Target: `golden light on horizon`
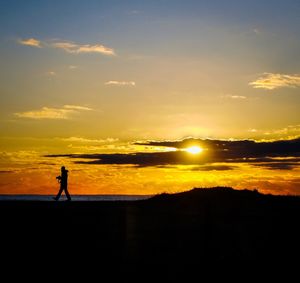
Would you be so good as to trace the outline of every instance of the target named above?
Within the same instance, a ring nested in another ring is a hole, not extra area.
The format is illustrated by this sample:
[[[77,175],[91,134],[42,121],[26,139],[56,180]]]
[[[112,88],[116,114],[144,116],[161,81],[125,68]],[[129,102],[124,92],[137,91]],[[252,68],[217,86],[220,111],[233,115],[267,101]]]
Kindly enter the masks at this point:
[[[192,154],[200,154],[203,150],[204,149],[198,146],[192,146],[190,147],[185,149],[185,151],[186,151]]]

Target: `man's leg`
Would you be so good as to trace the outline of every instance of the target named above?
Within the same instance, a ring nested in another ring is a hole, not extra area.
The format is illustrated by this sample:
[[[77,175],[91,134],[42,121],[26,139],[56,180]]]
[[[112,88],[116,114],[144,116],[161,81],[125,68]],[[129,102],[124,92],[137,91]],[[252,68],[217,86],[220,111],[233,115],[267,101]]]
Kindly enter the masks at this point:
[[[63,189],[61,186],[60,189],[58,193],[55,198],[55,200],[59,200],[60,197],[63,191]]]
[[[68,200],[70,201],[71,199],[71,197],[67,189],[67,188],[68,187],[64,188],[65,194]]]

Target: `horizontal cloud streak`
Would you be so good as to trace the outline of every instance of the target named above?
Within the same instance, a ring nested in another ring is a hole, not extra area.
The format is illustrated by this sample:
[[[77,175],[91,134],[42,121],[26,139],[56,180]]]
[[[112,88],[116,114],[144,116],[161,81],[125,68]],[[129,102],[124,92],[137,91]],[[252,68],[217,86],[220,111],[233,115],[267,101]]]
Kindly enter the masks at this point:
[[[69,142],[87,143],[88,144],[93,143],[98,144],[109,143],[113,143],[118,141],[120,139],[115,138],[97,139],[90,139],[79,137],[70,137],[66,138],[61,138],[61,140]]]
[[[235,95],[231,95],[230,98],[235,99],[246,99],[246,97],[244,96]]]
[[[237,167],[234,166],[224,165],[205,165],[201,166],[198,166],[194,167],[188,171],[224,171],[233,170]]]
[[[42,47],[41,45],[41,41],[38,40],[33,38],[28,38],[30,39],[20,39],[18,42],[22,45],[24,45],[34,47],[40,48]]]
[[[109,85],[124,86],[134,86],[137,84],[133,81],[116,81],[113,80],[105,82],[105,85]]]
[[[270,169],[292,169],[300,165],[300,139],[268,142],[256,142],[248,140],[236,141],[210,140],[194,139],[188,139],[180,141],[151,141],[143,143],[136,143],[136,145],[173,147],[179,150],[166,152],[140,152],[125,154],[81,154],[59,155],[50,155],[47,157],[66,157],[78,159],[76,163],[95,164],[122,164],[133,165],[142,167],[147,166],[185,165],[206,165],[202,170],[231,170],[227,163],[245,163]],[[197,155],[192,155],[182,149],[195,145],[200,146],[204,149],[202,153]],[[223,163],[218,167],[212,165],[216,163]]]
[[[263,76],[254,81],[249,83],[249,85],[253,86],[255,88],[259,88],[271,90],[282,87],[290,87],[294,88],[296,87],[300,87],[300,75],[296,74],[290,75],[286,74],[272,73],[264,73]]]
[[[300,156],[300,138],[295,139],[291,140],[283,140],[267,142],[258,142],[251,140],[221,140],[199,139],[195,139],[191,138],[180,141],[150,141],[143,143],[139,142],[135,144],[142,145],[158,146],[173,147],[179,149],[186,148],[192,146],[199,146],[208,151],[212,154],[226,159],[246,158],[271,157],[277,157]]]
[[[83,106],[71,105],[64,105],[65,110],[66,109],[78,110],[82,110],[89,111],[93,109],[88,107]]]
[[[72,54],[89,53],[99,53],[105,55],[112,56],[116,55],[114,49],[110,48],[99,43],[95,44],[81,44],[70,41],[59,41],[55,40],[43,41],[33,38],[28,38],[30,39],[22,39],[18,40],[19,44],[29,46],[41,48],[42,47],[49,47],[61,49],[67,52]]]
[[[52,46],[56,48],[62,49],[67,52],[70,53],[76,54],[83,53],[100,53],[106,55],[116,55],[114,50],[101,44],[93,44],[95,45],[89,44],[78,44],[73,42],[67,41],[63,41],[61,42],[56,42],[52,43]]]
[[[72,115],[77,113],[80,111],[86,111],[93,110],[90,108],[81,106],[71,105],[65,105],[61,108],[57,108],[43,107],[41,109],[29,111],[14,113],[17,117],[21,118],[38,119],[70,119]]]
[[[15,173],[15,171],[11,170],[0,170],[0,174],[8,174]]]
[[[259,163],[253,164],[253,166],[266,168],[266,169],[275,170],[291,170],[300,165],[300,160],[297,160],[297,162],[289,162],[291,161],[283,162],[282,161],[276,162],[269,162]]]

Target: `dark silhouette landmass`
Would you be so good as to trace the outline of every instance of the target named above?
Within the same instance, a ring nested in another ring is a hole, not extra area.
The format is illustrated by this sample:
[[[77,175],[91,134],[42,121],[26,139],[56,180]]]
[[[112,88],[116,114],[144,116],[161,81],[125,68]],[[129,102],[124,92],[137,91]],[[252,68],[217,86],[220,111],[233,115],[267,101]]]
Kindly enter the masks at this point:
[[[23,262],[28,260],[28,255],[37,260],[54,257],[54,258],[71,259],[80,262],[92,261],[101,271],[110,269],[123,275],[144,274],[153,273],[158,270],[174,275],[183,274],[191,270],[199,270],[203,264],[244,263],[248,265],[292,263],[300,254],[300,196],[279,196],[262,194],[255,190],[236,190],[224,187],[206,189],[196,188],[182,193],[157,195],[149,199],[136,201],[90,202],[30,202],[5,201],[0,203],[1,223],[1,243],[5,243],[0,255],[7,260],[19,260]]]

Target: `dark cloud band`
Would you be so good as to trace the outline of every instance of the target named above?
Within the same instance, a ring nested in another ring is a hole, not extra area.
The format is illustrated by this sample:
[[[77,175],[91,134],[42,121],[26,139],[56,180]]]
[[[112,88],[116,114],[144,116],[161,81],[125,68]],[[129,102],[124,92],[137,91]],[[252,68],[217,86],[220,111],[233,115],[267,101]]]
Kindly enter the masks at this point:
[[[233,141],[194,139],[188,139],[180,141],[151,141],[143,143],[134,143],[137,145],[172,147],[177,149],[177,151],[159,152],[153,152],[149,153],[141,152],[125,154],[79,154],[57,155],[49,155],[46,157],[67,157],[77,159],[75,162],[85,164],[106,164],[129,165],[133,165],[141,167],[150,166],[192,165],[206,165],[202,170],[229,170],[234,168],[225,165],[228,163],[246,163],[270,169],[283,169],[290,170],[300,165],[300,138],[292,140],[284,140],[268,142],[257,142],[249,140]],[[202,154],[194,155],[182,150],[191,146],[199,146],[204,149]],[[211,165],[214,163],[225,163],[224,165],[217,167]]]

